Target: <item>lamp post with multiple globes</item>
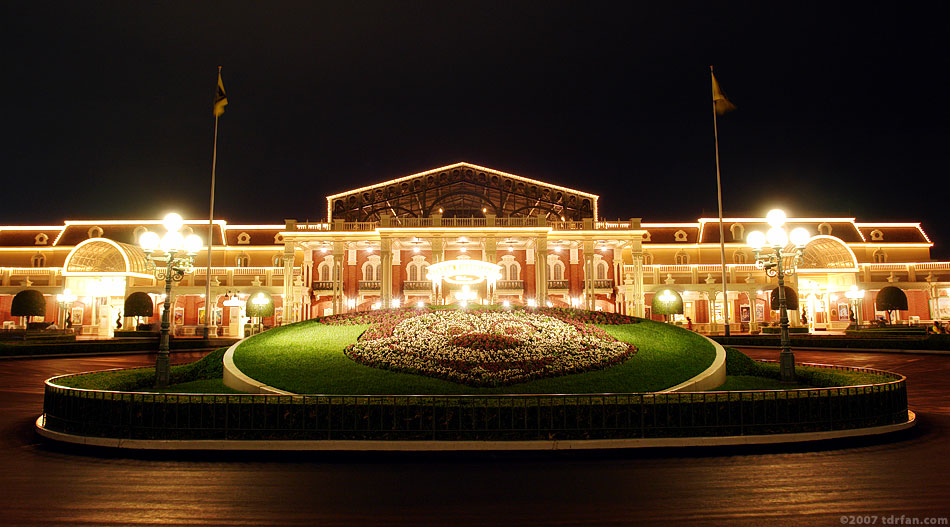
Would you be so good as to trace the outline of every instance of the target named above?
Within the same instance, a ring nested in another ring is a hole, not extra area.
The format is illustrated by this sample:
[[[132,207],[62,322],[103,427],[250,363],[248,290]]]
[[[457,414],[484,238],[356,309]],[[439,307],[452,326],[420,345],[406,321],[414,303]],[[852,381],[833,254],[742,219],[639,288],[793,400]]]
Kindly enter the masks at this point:
[[[852,285],[850,289],[845,292],[845,296],[850,300],[852,312],[855,318],[854,321],[856,328],[861,324],[860,312],[858,310],[858,301],[863,299],[865,292],[863,289],[859,289],[856,285]]]
[[[805,246],[810,239],[810,235],[806,229],[799,227],[788,233],[784,226],[786,218],[785,212],[779,209],[772,209],[767,215],[767,222],[771,227],[765,235],[760,231],[753,231],[747,237],[747,244],[754,250],[757,268],[764,269],[768,276],[778,276],[778,294],[780,314],[781,341],[780,366],[781,381],[787,383],[795,382],[794,357],[790,349],[789,326],[784,280],[785,274],[793,273],[802,260]],[[785,252],[790,240],[794,246],[794,250]],[[790,262],[784,262],[787,257]]]
[[[156,279],[165,281],[165,290],[158,357],[156,361],[156,387],[166,387],[169,383],[170,370],[169,357],[169,338],[171,295],[172,284],[181,280],[193,267],[195,257],[202,247],[202,239],[193,233],[184,238],[180,231],[184,222],[178,213],[169,213],[163,220],[163,225],[167,231],[161,238],[156,232],[147,231],[140,236],[139,243],[144,252],[150,269],[153,269]]]

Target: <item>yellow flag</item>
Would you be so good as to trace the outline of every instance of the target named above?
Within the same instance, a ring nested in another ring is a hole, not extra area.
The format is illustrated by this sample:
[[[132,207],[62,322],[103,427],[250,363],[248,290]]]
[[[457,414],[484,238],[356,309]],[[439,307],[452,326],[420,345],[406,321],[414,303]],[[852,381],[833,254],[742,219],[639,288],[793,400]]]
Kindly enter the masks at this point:
[[[219,67],[219,72],[217,82],[217,88],[213,106],[213,111],[215,118],[220,116],[225,112],[225,107],[228,103],[228,102]]]
[[[721,115],[736,109],[736,106],[728,100],[722,92],[715,77],[711,71],[712,85],[712,94],[715,111],[717,115]]]

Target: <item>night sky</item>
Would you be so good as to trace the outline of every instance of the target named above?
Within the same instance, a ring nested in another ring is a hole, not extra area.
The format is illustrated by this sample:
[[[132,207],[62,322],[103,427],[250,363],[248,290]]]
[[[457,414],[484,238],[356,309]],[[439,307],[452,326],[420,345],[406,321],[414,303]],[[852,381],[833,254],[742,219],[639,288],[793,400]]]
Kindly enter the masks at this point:
[[[157,218],[172,209],[194,218],[207,217],[213,128],[211,105],[219,63],[231,103],[220,120],[215,214],[233,223],[281,223],[284,218],[323,219],[326,195],[460,161],[465,161],[598,194],[602,217],[643,217],[645,221],[689,221],[717,214],[709,65],[714,64],[721,87],[738,109],[719,118],[725,215],[761,215],[777,204],[794,216],[855,216],[860,221],[920,221],[935,243],[934,258],[950,258],[946,164],[950,130],[947,9],[924,4],[866,2],[845,7],[831,3],[771,2],[421,2],[47,2],[3,1],[0,10],[4,54],[2,167],[4,179],[0,224],[57,224],[66,219]]]

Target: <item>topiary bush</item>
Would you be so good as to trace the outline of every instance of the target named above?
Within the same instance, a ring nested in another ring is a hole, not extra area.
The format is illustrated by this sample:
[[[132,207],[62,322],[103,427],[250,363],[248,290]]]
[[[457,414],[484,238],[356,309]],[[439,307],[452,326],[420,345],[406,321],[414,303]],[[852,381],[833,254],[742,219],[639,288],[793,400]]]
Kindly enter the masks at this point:
[[[798,296],[795,290],[788,286],[784,286],[785,291],[786,309],[789,310],[799,310],[799,305]],[[770,306],[772,310],[780,310],[779,299],[779,291],[777,287],[771,291],[770,298]]]
[[[906,295],[903,290],[895,286],[886,286],[880,290],[875,299],[875,306],[878,311],[886,311],[888,323],[891,323],[891,312],[897,310],[908,310],[908,303]]]
[[[133,292],[126,298],[124,306],[125,317],[149,317],[153,315],[154,311],[154,305],[152,299],[147,293],[141,292]]]
[[[274,315],[274,302],[272,297],[266,292],[258,292],[252,294],[249,296],[245,306],[246,315],[249,317],[269,317]],[[265,304],[259,305],[254,303],[253,300],[262,294],[269,301]]]
[[[27,289],[16,294],[13,299],[11,305],[11,316],[27,317],[36,316],[45,316],[46,312],[46,300],[43,294],[37,290]]]

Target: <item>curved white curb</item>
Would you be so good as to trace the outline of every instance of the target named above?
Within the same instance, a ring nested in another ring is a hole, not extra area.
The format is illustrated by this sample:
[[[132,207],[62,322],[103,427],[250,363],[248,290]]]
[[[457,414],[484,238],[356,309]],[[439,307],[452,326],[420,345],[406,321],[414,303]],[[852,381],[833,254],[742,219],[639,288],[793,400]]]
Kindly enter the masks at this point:
[[[37,433],[46,438],[57,441],[90,446],[143,450],[298,451],[517,451],[621,449],[671,447],[702,447],[796,443],[885,434],[912,428],[916,422],[916,414],[908,409],[908,422],[868,428],[816,432],[763,435],[708,437],[648,438],[631,439],[520,441],[385,441],[335,440],[208,440],[142,440],[80,436],[52,431],[45,428],[45,415],[40,415],[35,424]]]
[[[233,356],[237,346],[245,340],[242,339],[228,348],[223,358],[223,381],[225,385],[231,388],[245,393],[260,394],[294,395],[292,392],[285,391],[269,386],[249,377],[240,370],[234,363]]]
[[[682,383],[658,392],[659,393],[664,393],[690,391],[710,391],[722,385],[726,380],[726,352],[722,345],[707,337],[702,336],[714,346],[716,353],[714,360],[708,368],[694,377]]]

